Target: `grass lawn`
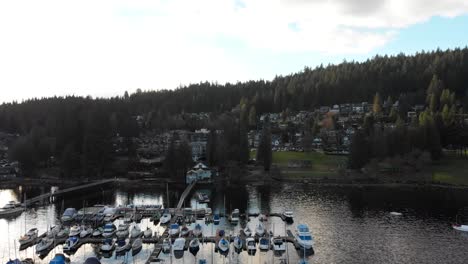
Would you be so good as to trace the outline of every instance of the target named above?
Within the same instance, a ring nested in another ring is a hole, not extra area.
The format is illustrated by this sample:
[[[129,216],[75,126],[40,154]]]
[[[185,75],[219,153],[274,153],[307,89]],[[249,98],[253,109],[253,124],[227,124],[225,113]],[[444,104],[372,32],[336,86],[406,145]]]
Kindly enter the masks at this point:
[[[450,155],[451,156],[444,157],[439,163],[432,166],[433,172],[433,181],[436,182],[451,184],[456,185],[468,185],[468,158],[463,158],[457,157]]]
[[[282,169],[283,175],[288,177],[295,178],[302,178],[313,177],[317,178],[330,177],[336,177],[338,174],[337,170],[341,167],[345,167],[347,160],[347,156],[341,156],[327,155],[322,153],[314,152],[273,152],[273,163]],[[291,168],[287,168],[289,160],[307,160],[311,161],[311,168],[299,168],[295,169]],[[254,151],[250,153],[252,158],[255,158],[256,153]]]

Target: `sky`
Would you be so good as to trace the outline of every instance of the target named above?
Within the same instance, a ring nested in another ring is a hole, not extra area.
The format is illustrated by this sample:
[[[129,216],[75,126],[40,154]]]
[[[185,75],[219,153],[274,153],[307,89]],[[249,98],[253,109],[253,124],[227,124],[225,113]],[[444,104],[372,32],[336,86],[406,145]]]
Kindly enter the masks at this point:
[[[125,91],[133,92],[138,88],[145,90],[174,89],[183,85],[205,81],[221,83],[263,79],[270,80],[276,76],[301,71],[305,66],[312,67],[349,61],[362,61],[379,54],[412,54],[418,51],[462,47],[468,46],[468,1],[464,0],[279,0],[183,0],[122,1],[116,0],[69,1],[26,0],[22,1],[0,1],[0,102],[20,101],[28,98],[70,95],[101,97],[123,95]]]

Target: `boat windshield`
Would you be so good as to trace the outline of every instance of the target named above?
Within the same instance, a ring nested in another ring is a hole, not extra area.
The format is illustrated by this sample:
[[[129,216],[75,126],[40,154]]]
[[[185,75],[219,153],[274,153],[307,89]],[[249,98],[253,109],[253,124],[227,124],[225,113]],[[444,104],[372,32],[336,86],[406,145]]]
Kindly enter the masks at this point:
[[[301,232],[309,232],[309,228],[308,227],[304,225],[300,225],[299,227],[298,225],[298,231]]]
[[[177,224],[173,224],[169,227],[172,229],[178,229],[179,227],[179,225]]]
[[[298,237],[302,240],[307,241],[311,241],[312,239],[313,238],[309,235],[301,235]]]

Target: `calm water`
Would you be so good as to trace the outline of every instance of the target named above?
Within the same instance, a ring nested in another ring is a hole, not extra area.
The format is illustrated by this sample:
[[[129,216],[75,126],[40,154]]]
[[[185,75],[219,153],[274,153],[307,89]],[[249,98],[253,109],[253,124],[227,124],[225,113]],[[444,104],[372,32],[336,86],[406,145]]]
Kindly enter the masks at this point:
[[[294,226],[285,225],[279,218],[272,217],[266,224],[267,229],[274,230],[275,234],[284,235],[286,229],[292,229],[299,222],[309,224],[315,238],[315,255],[308,257],[309,263],[468,263],[468,234],[455,231],[451,227],[458,209],[468,205],[468,190],[427,189],[376,187],[326,187],[289,184],[275,184],[275,186],[248,186],[230,189],[200,187],[202,191],[209,193],[212,197],[211,207],[214,211],[229,212],[235,208],[250,212],[281,212],[285,209],[292,209],[296,216]],[[0,219],[0,255],[2,263],[16,256],[20,258],[33,257],[37,263],[48,263],[55,253],[61,253],[61,246],[56,247],[45,259],[41,260],[34,255],[34,247],[18,252],[18,244],[13,243],[28,229],[36,226],[41,234],[52,224],[57,224],[64,207],[79,207],[100,203],[115,205],[132,203],[137,204],[167,204],[166,192],[164,188],[131,189],[121,186],[107,190],[103,187],[87,191],[82,194],[71,194],[50,203],[29,208],[27,212],[9,219]],[[217,253],[213,253],[214,244],[205,244],[197,255],[197,258],[205,258],[211,263],[280,263],[280,258],[274,257],[271,251],[264,253],[258,251],[253,257],[244,252],[239,255],[231,254],[226,258]],[[49,189],[28,189],[19,187],[15,189],[0,190],[0,206],[11,200],[21,200],[25,192],[29,198]],[[84,245],[74,255],[70,256],[72,263],[83,263],[88,256],[100,256],[98,246]],[[232,227],[223,220],[219,226],[204,226],[204,234],[214,234],[218,228],[225,229],[227,233],[232,232],[237,233],[240,227]],[[133,260],[130,256],[126,263],[144,263],[153,249],[153,245],[144,245],[143,249]],[[289,258],[290,263],[296,263],[302,257],[302,253],[296,251],[291,245],[282,258]],[[173,263],[195,263],[195,258],[187,251],[182,259],[171,258]],[[171,188],[169,198],[170,205],[176,203],[182,189]],[[111,256],[111,258],[101,258],[101,263],[122,263],[124,258]],[[143,220],[140,226],[144,229],[148,226],[162,233],[163,228]],[[190,202],[192,207],[202,207],[207,205],[200,205],[193,198]],[[403,212],[403,216],[390,216],[391,211]],[[253,229],[258,219],[251,218],[249,225]],[[161,255],[170,263],[171,257],[167,255]]]

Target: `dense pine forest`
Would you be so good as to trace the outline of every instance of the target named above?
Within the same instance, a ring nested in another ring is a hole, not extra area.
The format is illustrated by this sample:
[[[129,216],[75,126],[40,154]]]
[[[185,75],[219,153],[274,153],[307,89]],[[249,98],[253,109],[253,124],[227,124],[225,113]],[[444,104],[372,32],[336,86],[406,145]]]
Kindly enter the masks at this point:
[[[320,66],[314,69],[306,68],[300,72],[285,76],[278,76],[269,82],[263,80],[222,84],[203,82],[172,90],[150,91],[142,91],[111,98],[72,97],[37,98],[19,102],[4,103],[0,108],[0,131],[22,135],[11,150],[13,157],[22,160],[24,167],[31,167],[48,162],[47,158],[54,155],[69,170],[81,168],[85,174],[101,174],[110,159],[112,146],[110,139],[117,134],[125,138],[137,136],[140,130],[154,129],[161,131],[177,128],[195,129],[204,126],[212,127],[224,123],[215,118],[240,106],[248,116],[257,116],[261,113],[304,110],[312,110],[323,105],[330,105],[343,103],[371,102],[377,93],[383,98],[391,97],[401,105],[430,104],[427,100],[428,89],[432,89],[434,79],[439,80],[437,90],[450,90],[456,99],[457,113],[461,107],[466,113],[468,89],[468,48],[441,51],[423,52],[410,56],[402,54],[395,56],[378,56],[363,62],[344,62],[338,65]],[[175,119],[176,114],[208,112],[213,122],[209,124],[198,124],[189,118]],[[135,116],[143,116],[142,126],[137,124]]]

